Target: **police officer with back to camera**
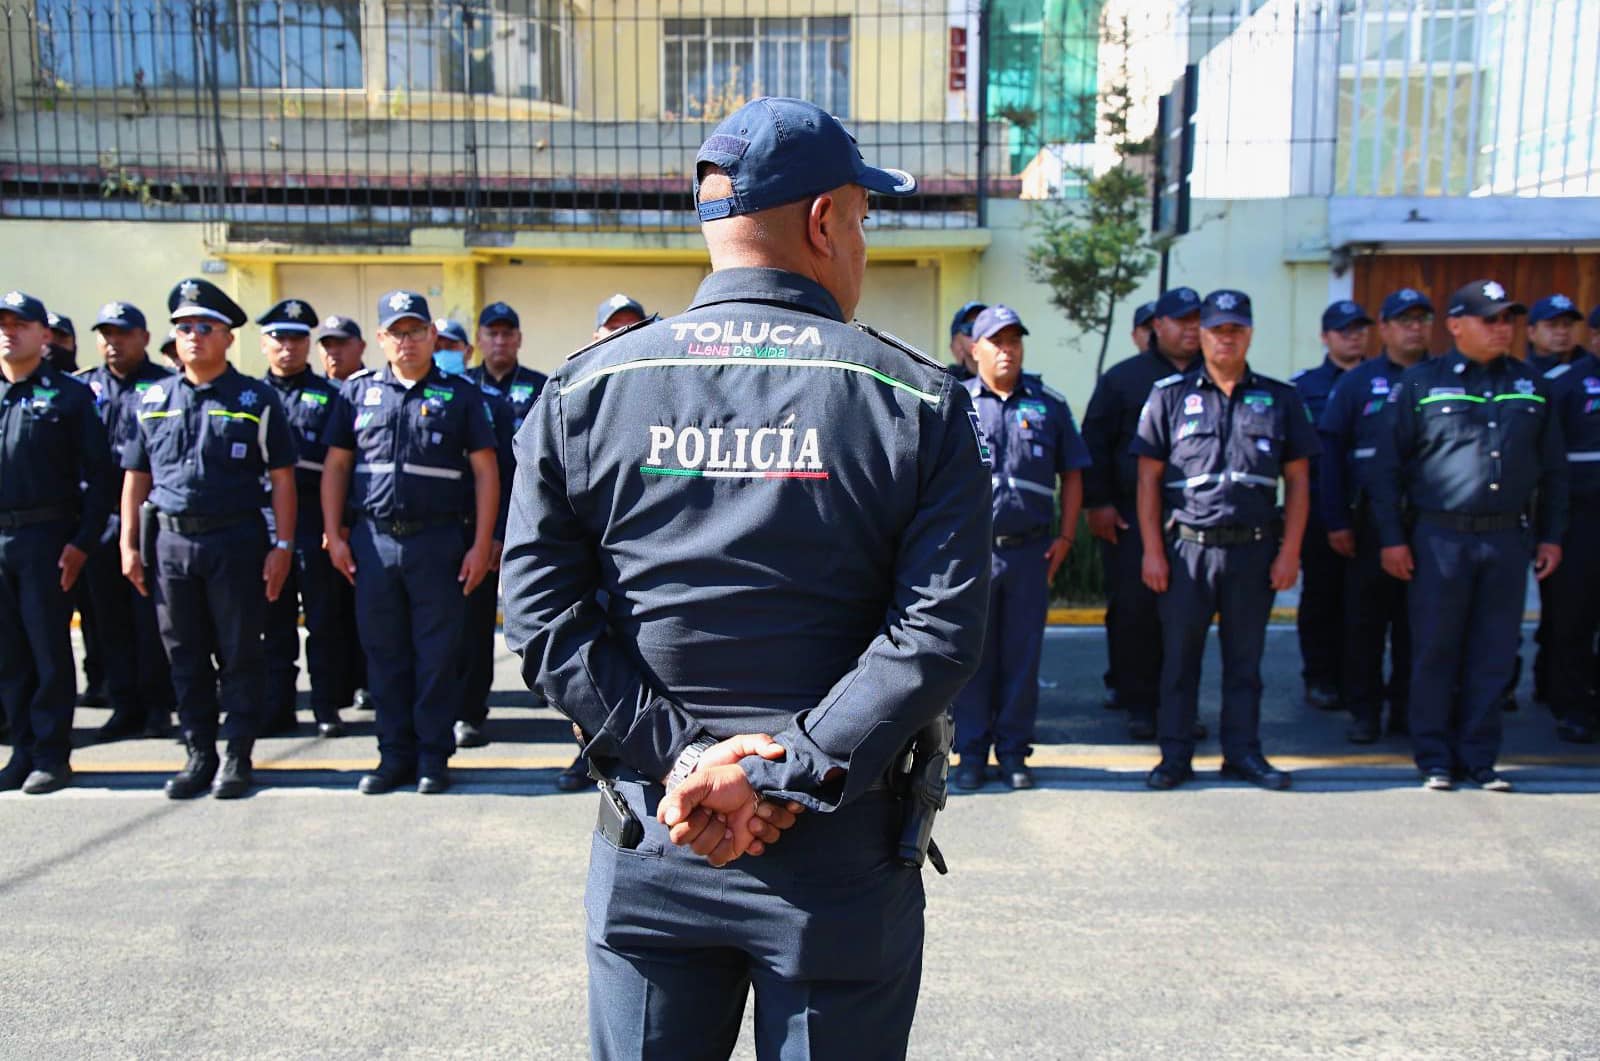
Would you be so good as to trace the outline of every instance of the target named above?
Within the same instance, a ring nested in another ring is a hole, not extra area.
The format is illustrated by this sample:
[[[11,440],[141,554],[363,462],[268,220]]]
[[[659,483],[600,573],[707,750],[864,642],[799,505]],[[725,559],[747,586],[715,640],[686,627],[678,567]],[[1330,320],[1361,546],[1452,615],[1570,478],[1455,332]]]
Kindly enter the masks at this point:
[[[70,640],[71,592],[102,532],[110,511],[113,474],[106,440],[90,388],[44,364],[43,355],[49,332],[43,303],[15,289],[0,297],[0,698],[13,746],[9,762],[0,772],[0,791],[20,788],[30,795],[55,791],[69,784],[75,665]]]
[[[1100,541],[1107,598],[1106,625],[1110,687],[1115,693],[1118,706],[1129,711],[1129,733],[1134,740],[1155,738],[1162,640],[1156,597],[1144,583],[1141,572],[1143,550],[1137,516],[1137,459],[1132,450],[1141,411],[1157,381],[1192,370],[1199,363],[1201,298],[1191,287],[1168,289],[1153,303],[1146,324],[1150,334],[1143,351],[1111,367],[1100,378],[1084,414],[1081,433],[1093,463],[1084,471],[1084,501],[1089,531]]]
[[[298,443],[295,473],[297,523],[293,529],[294,561],[282,591],[268,609],[266,636],[268,682],[267,719],[263,734],[295,731],[297,664],[300,654],[299,616],[303,607],[306,636],[305,652],[314,720],[320,737],[343,736],[344,728],[339,712],[353,686],[347,665],[352,653],[342,639],[336,595],[339,579],[323,549],[320,489],[326,448],[322,438],[338,394],[338,386],[313,372],[309,365],[312,327],[318,319],[315,310],[303,299],[282,300],[256,319],[262,330],[260,344],[269,368],[265,378],[276,394]]]
[[[498,572],[505,531],[504,524],[515,463],[512,447],[515,425],[513,409],[498,388],[488,382],[477,384],[491,413],[495,434],[500,490],[495,529],[491,544],[493,555],[490,574],[467,596],[458,663],[459,695],[453,735],[458,748],[482,747],[490,743],[484,730],[489,711],[489,697],[492,690],[498,595]],[[445,373],[462,374],[474,351],[463,324],[450,318],[438,318],[433,322],[437,333],[434,361]]]
[[[568,360],[518,436],[518,475],[505,558],[507,638],[531,684],[579,728],[604,782],[588,883],[591,1052],[598,1058],[728,1056],[753,983],[759,1056],[903,1057],[920,982],[923,896],[916,843],[895,850],[911,801],[896,799],[903,753],[911,742],[941,774],[945,741],[911,739],[935,727],[979,660],[990,562],[989,477],[969,396],[937,362],[863,326],[847,326],[862,288],[868,191],[905,195],[916,187],[910,175],[869,168],[838,121],[808,102],[760,97],[716,127],[698,155],[696,198],[714,268],[684,315],[619,333]]]
[[[1294,586],[1310,505],[1309,460],[1320,452],[1316,435],[1296,388],[1250,370],[1246,358],[1252,335],[1252,305],[1244,292],[1224,289],[1207,294],[1200,316],[1203,364],[1196,372],[1168,377],[1156,385],[1141,416],[1133,449],[1139,459],[1138,512],[1144,548],[1144,582],[1158,595],[1164,643],[1159,721],[1161,761],[1146,778],[1151,789],[1170,790],[1192,778],[1193,725],[1207,633],[1213,615],[1219,615],[1223,673],[1221,715],[1222,777],[1244,780],[1266,789],[1287,789],[1292,778],[1265,759],[1260,745],[1261,661],[1274,593]],[[1276,507],[1279,480],[1285,485],[1281,527]]]
[[[993,556],[984,648],[979,668],[954,702],[955,747],[961,758],[955,785],[969,792],[983,786],[991,746],[996,754],[1003,780],[1013,789],[1033,788],[1034,777],[1026,762],[1032,750],[1039,697],[1038,679],[1051,584],[1070,550],[1081,506],[1083,469],[1090,461],[1065,398],[1022,369],[1025,326],[1012,308],[999,303],[982,311],[972,327],[978,374],[965,383],[992,454]]]
[[[1317,493],[1312,502],[1319,508],[1329,548],[1345,560],[1345,608],[1339,698],[1353,717],[1346,736],[1352,743],[1371,744],[1384,732],[1383,708],[1386,697],[1389,704],[1388,733],[1406,735],[1410,684],[1411,646],[1406,585],[1384,572],[1371,505],[1373,490],[1370,478],[1381,432],[1388,432],[1387,399],[1405,371],[1427,357],[1434,310],[1426,295],[1406,286],[1389,295],[1382,304],[1378,327],[1383,346],[1379,354],[1343,374],[1319,417],[1318,428],[1323,447]],[[1386,645],[1390,661],[1390,680],[1383,680]]]
[[[167,734],[174,702],[169,665],[161,642],[154,601],[137,593],[122,573],[120,550],[120,513],[114,511],[84,571],[96,615],[119,637],[117,650],[106,654],[107,690],[112,714],[96,735],[102,742],[140,736],[159,737]],[[76,374],[93,392],[97,411],[106,429],[114,471],[113,505],[119,501],[124,474],[121,465],[124,449],[138,428],[137,414],[142,398],[154,385],[169,386],[174,374],[148,358],[149,333],[145,314],[129,302],[111,301],[102,306],[93,329],[102,363]]]
[[[1553,366],[1545,372],[1550,401],[1560,422],[1570,482],[1570,513],[1560,566],[1540,583],[1542,606],[1540,644],[1545,665],[1548,700],[1555,715],[1558,738],[1571,743],[1587,744],[1595,742],[1597,721],[1594,685],[1596,670],[1596,640],[1600,633],[1600,550],[1594,547],[1600,539],[1600,356],[1581,350],[1576,358]]]
[[[268,479],[275,528],[296,526],[295,437],[271,385],[239,373],[226,359],[236,329],[248,322],[245,312],[218,287],[202,279],[184,279],[175,286],[167,299],[184,373],[148,389],[137,404],[137,427],[123,450],[124,484],[121,503],[123,571],[142,595],[154,592],[161,635],[167,651],[188,760],[164,788],[169,799],[191,798],[209,790],[218,798],[241,798],[253,786],[252,753],[264,717],[266,668],[263,638],[268,604],[277,599],[292,566],[294,543],[282,534],[270,541],[260,510],[263,476]],[[216,745],[219,737],[227,742],[220,768]]]
[[[547,376],[520,364],[518,358],[523,340],[518,312],[504,302],[494,302],[479,313],[477,343],[482,362],[467,371],[467,377],[477,384],[487,382],[499,390],[513,408],[515,428],[519,429],[546,382]]]
[[[380,762],[359,783],[360,792],[375,796],[415,780],[419,794],[445,793],[451,785],[447,762],[455,749],[452,729],[459,703],[459,651],[467,599],[491,571],[500,486],[492,414],[475,383],[440,371],[432,358],[436,334],[424,297],[398,289],[378,300],[379,340],[388,362],[384,368],[346,381],[328,423],[322,497],[325,539],[334,568],[355,586],[360,636],[367,653],[369,681],[376,711]],[[355,526],[346,529],[346,501],[355,515]],[[465,528],[472,513],[470,542]]]
[[[1347,604],[1345,596],[1346,559],[1331,548],[1317,505],[1313,504],[1301,556],[1302,582],[1297,614],[1297,631],[1303,666],[1302,673],[1307,705],[1320,710],[1333,710],[1341,707],[1339,691],[1342,685],[1342,646]],[[1344,374],[1363,362],[1366,357],[1372,320],[1358,303],[1344,298],[1328,305],[1321,318],[1321,339],[1326,352],[1321,365],[1294,373],[1291,378],[1314,424],[1320,420],[1334,388]],[[1314,502],[1319,493],[1322,457],[1311,461],[1311,486]]]
[[[1413,663],[1409,720],[1415,759],[1429,789],[1449,790],[1459,776],[1490,791],[1510,791],[1511,783],[1494,769],[1502,739],[1499,700],[1513,673],[1529,560],[1542,581],[1560,566],[1568,516],[1568,475],[1560,424],[1545,382],[1529,365],[1510,356],[1515,316],[1525,311],[1495,280],[1476,280],[1451,295],[1446,322],[1455,344],[1452,351],[1408,369],[1389,396],[1392,430],[1381,434],[1373,477],[1373,510],[1387,573],[1411,584]],[[1538,512],[1531,528],[1526,514],[1532,504]]]
[[[977,363],[973,353],[973,326],[979,314],[988,308],[986,302],[970,301],[960,307],[953,316],[950,325],[950,338],[949,349],[953,360],[946,368],[957,380],[964,383],[977,374]]]

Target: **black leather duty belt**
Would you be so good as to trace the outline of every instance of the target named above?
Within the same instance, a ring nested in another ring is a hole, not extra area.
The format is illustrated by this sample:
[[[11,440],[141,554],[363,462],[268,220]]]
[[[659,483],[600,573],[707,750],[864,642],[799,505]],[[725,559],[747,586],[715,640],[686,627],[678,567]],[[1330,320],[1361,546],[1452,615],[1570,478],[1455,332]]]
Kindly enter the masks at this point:
[[[1268,527],[1252,527],[1235,525],[1201,528],[1179,523],[1175,527],[1178,538],[1204,546],[1229,546],[1253,543],[1267,540],[1273,536],[1274,528]]]
[[[74,506],[65,504],[35,508],[0,511],[0,530],[13,530],[44,523],[69,520],[77,518],[78,512]]]
[[[1527,524],[1524,516],[1519,513],[1504,513],[1480,515],[1446,512],[1423,511],[1418,514],[1418,522],[1459,532],[1480,534],[1524,528]]]
[[[173,533],[192,536],[240,525],[252,520],[261,519],[259,511],[250,511],[210,516],[188,516],[157,511],[157,520],[161,529]]]
[[[379,532],[392,537],[409,537],[430,529],[453,524],[459,526],[464,524],[463,517],[456,515],[444,515],[415,520],[393,520],[367,516],[360,517]]]

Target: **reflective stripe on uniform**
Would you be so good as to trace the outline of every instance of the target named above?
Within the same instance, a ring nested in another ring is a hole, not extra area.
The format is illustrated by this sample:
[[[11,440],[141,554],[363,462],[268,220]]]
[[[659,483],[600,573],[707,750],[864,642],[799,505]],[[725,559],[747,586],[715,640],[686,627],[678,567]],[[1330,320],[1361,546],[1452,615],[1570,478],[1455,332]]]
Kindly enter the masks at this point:
[[[324,464],[306,459],[298,459],[295,466],[300,469],[320,472],[324,470]]]
[[[458,480],[462,478],[464,473],[458,469],[441,468],[404,462],[401,466],[401,471],[406,474],[434,478],[453,480]],[[389,465],[391,471],[394,465]]]
[[[1220,473],[1208,473],[1166,483],[1166,488],[1185,489],[1215,483],[1229,481],[1272,488],[1277,488],[1278,479],[1242,472],[1228,471]]]
[[[1053,499],[1055,495],[1055,489],[1027,481],[1018,479],[1008,476],[994,475],[991,479],[992,486],[1004,486],[1015,489],[1036,493]]]
[[[359,463],[355,465],[354,471],[358,473],[377,474],[393,474],[396,466],[393,462],[375,462],[373,463]]]
[[[833,359],[813,359],[809,358],[781,359],[736,356],[716,358],[646,358],[597,370],[564,385],[561,389],[563,396],[601,379],[622,372],[654,367],[675,367],[708,368],[729,365],[747,365],[768,368],[824,368],[864,374],[891,387],[905,391],[934,406],[939,405],[939,395],[922,391],[910,384],[865,365]]]
[[[1567,458],[1569,462],[1579,463],[1600,462],[1600,451],[1575,451],[1567,453]]]
[[[1376,456],[1377,451],[1375,447],[1369,447],[1355,449],[1352,453],[1353,458],[1359,460],[1371,459]]]

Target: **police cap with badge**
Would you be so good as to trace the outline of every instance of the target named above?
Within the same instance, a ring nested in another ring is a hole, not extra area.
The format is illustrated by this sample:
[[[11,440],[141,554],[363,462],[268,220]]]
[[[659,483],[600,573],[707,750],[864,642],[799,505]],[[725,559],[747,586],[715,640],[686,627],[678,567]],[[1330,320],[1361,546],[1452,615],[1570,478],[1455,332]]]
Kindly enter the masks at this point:
[[[314,338],[319,343],[326,339],[362,339],[363,335],[358,323],[351,318],[345,316],[331,315],[323,320],[321,324],[314,333]]]
[[[1208,329],[1227,324],[1239,325],[1249,327],[1253,326],[1253,315],[1250,297],[1242,291],[1232,289],[1219,289],[1207,294],[1200,307],[1200,325]]]
[[[147,320],[141,309],[126,302],[113,301],[107,303],[100,308],[92,330],[97,331],[104,327],[113,327],[128,330],[148,330]]]
[[[501,300],[487,305],[478,316],[478,327],[482,328],[498,323],[507,323],[513,328],[520,329],[520,318],[517,312],[509,305]]]
[[[1402,287],[1385,298],[1380,309],[1380,320],[1386,322],[1393,320],[1408,312],[1420,310],[1430,315],[1434,313],[1434,307],[1426,295],[1410,287]]]
[[[27,322],[47,324],[50,315],[41,300],[18,290],[13,290],[0,297],[0,312],[12,313]]]
[[[380,297],[377,304],[379,327],[385,330],[398,321],[409,318],[431,324],[431,316],[426,299],[418,293],[404,290],[394,290]]]
[[[1185,285],[1163,292],[1154,303],[1152,318],[1182,318],[1199,312],[1201,305],[1201,298],[1194,289]]]
[[[194,317],[208,318],[224,324],[231,329],[237,329],[247,323],[248,317],[244,310],[217,286],[203,279],[191,278],[181,281],[172,288],[167,301],[171,321]]]
[[[1548,320],[1567,318],[1573,321],[1581,321],[1584,317],[1569,297],[1564,294],[1556,293],[1535,302],[1529,309],[1527,323],[1531,326]]]
[[[1015,310],[1003,304],[996,304],[984,309],[972,324],[972,335],[975,341],[980,341],[991,337],[1008,327],[1013,326],[1017,327],[1022,335],[1030,334],[1028,330]]]
[[[266,334],[293,337],[309,336],[317,316],[315,311],[305,300],[287,299],[277,303],[257,318],[256,322]]]
[[[1451,297],[1447,312],[1450,317],[1473,317],[1486,318],[1496,316],[1503,312],[1513,315],[1521,315],[1527,312],[1526,306],[1510,298],[1502,285],[1493,279],[1474,280],[1461,287]]]
[[[438,318],[433,322],[439,338],[468,345],[470,345],[470,341],[464,326],[459,322],[449,318]]]
[[[953,315],[950,326],[950,333],[952,337],[957,334],[965,334],[969,336],[973,335],[973,328],[977,315],[988,308],[987,304],[980,301],[969,301],[961,306]]]
[[[48,312],[46,319],[47,326],[54,333],[76,339],[75,326],[71,318],[54,312]]]
[[[1323,312],[1321,320],[1321,331],[1326,332],[1340,332],[1352,327],[1369,325],[1373,323],[1362,307],[1356,302],[1347,299],[1333,302]]]
[[[596,311],[595,326],[597,330],[606,326],[611,319],[619,313],[629,311],[636,313],[641,319],[649,316],[642,305],[630,296],[620,292],[599,303]]]

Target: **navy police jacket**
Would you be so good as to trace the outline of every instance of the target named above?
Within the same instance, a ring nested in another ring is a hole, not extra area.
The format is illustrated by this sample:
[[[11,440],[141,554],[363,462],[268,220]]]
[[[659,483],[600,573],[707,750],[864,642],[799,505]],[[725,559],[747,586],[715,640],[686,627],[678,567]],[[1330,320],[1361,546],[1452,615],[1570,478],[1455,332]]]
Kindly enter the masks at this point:
[[[75,512],[79,524],[70,542],[86,553],[100,540],[115,501],[115,474],[103,426],[96,413],[92,392],[86,385],[41,360],[29,377],[10,383],[0,376],[0,513],[57,507]]]
[[[996,536],[1022,536],[1048,532],[1056,515],[1056,476],[1087,467],[1090,459],[1064,396],[1044,385],[1038,377],[1023,373],[1010,396],[1003,399],[975,376],[964,382],[992,453],[993,473],[991,477],[993,530]]]
[[[117,376],[105,363],[79,371],[75,377],[87,385],[93,394],[95,407],[107,434],[113,457],[119,467],[124,448],[138,428],[137,411],[140,399],[152,385],[171,379],[173,372],[154,363],[147,357],[126,378]]]
[[[1583,351],[1575,360],[1553,366],[1545,374],[1550,400],[1558,415],[1566,457],[1571,499],[1576,504],[1580,499],[1589,506],[1600,502],[1600,357]]]
[[[196,386],[183,374],[174,375],[145,389],[137,405],[137,429],[123,449],[122,467],[152,474],[151,502],[164,513],[193,516],[232,516],[261,509],[263,480],[268,471],[292,466],[298,457],[294,435],[271,386],[240,373],[229,364],[216,379]]]
[[[550,382],[517,438],[517,476],[502,570],[507,644],[522,657],[524,678],[585,733],[590,754],[663,779],[682,750],[698,738],[768,731],[788,752],[782,762],[744,761],[756,791],[827,812],[855,799],[881,779],[914,732],[944,712],[977,665],[983,639],[991,552],[989,471],[968,394],[940,365],[877,333],[847,325],[834,298],[808,278],[773,269],[740,267],[709,275],[685,314],[618,332],[570,359]]]
[[[489,386],[505,400],[511,410],[513,418],[513,433],[520,427],[549,379],[544,374],[519,364],[504,378],[496,379],[490,374],[486,365],[481,364],[467,369],[465,376],[476,384]]]
[[[1382,433],[1373,471],[1373,510],[1382,547],[1407,544],[1403,501],[1416,513],[1439,512],[1482,516],[1524,514],[1537,495],[1536,529],[1540,542],[1559,543],[1565,533],[1568,507],[1568,478],[1560,424],[1550,404],[1546,381],[1525,363],[1505,356],[1480,365],[1455,350],[1407,369],[1389,396],[1392,430]]]
[[[1405,370],[1383,352],[1342,374],[1316,421],[1323,447],[1318,494],[1312,498],[1328,532],[1350,529],[1357,500],[1371,497],[1372,488],[1369,477],[1381,432],[1388,430],[1387,399]]]
[[[1270,526],[1277,516],[1277,493],[1283,465],[1316,456],[1321,449],[1300,396],[1294,386],[1247,370],[1230,397],[1222,393],[1203,364],[1198,371],[1161,380],[1149,396],[1132,449],[1135,455],[1165,461],[1168,465],[1163,484],[1164,509],[1178,522],[1198,528],[1233,526],[1257,528]]]
[[[1131,450],[1142,410],[1155,384],[1181,370],[1159,352],[1153,340],[1150,348],[1111,367],[1100,378],[1084,412],[1081,430],[1092,464],[1084,473],[1084,505],[1089,508],[1116,506],[1128,518],[1134,514],[1137,489],[1137,459]],[[1198,356],[1187,371],[1194,371],[1200,362]]]
[[[328,420],[323,440],[328,447],[354,451],[356,459],[347,506],[377,519],[414,521],[471,515],[474,480],[468,455],[479,450],[495,450],[496,440],[492,414],[480,389],[464,377],[445,373],[435,365],[426,376],[408,387],[386,363],[380,370],[358,374],[344,383]]]

